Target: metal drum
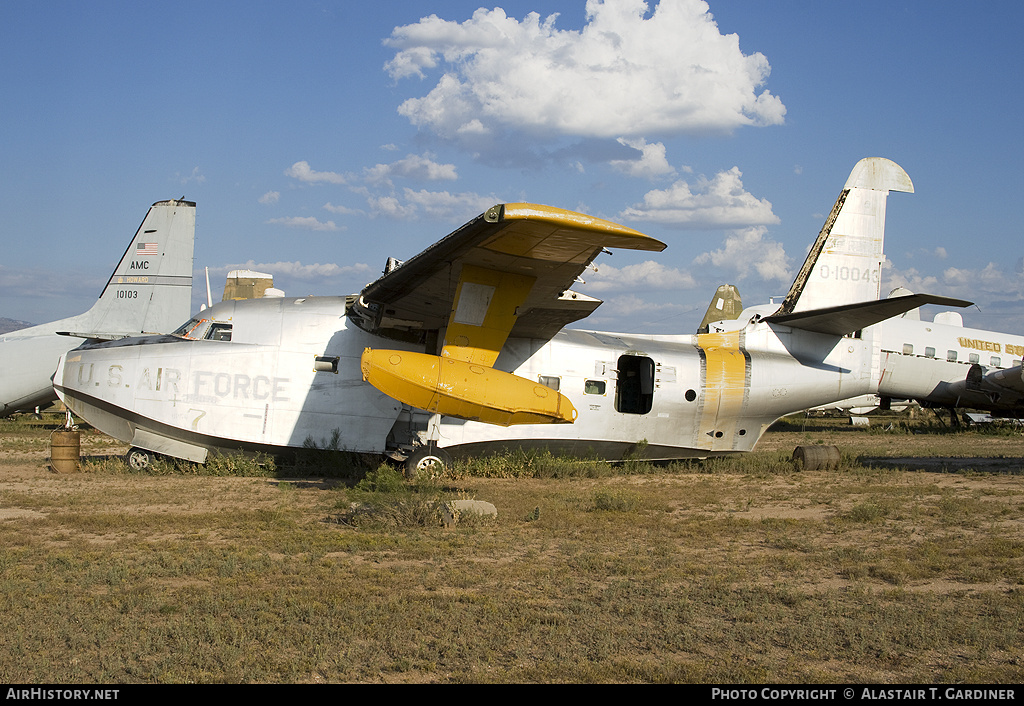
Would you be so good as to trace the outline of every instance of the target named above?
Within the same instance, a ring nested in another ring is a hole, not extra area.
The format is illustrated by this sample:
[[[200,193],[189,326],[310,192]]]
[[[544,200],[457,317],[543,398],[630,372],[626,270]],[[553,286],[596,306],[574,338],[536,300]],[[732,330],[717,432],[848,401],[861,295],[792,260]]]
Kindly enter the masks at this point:
[[[814,445],[812,446],[799,446],[795,448],[793,455],[793,461],[801,468],[805,470],[822,470],[838,468],[842,456],[837,446],[831,445]]]
[[[80,432],[76,430],[72,431],[64,430],[57,430],[51,433],[51,466],[57,473],[71,473],[80,471]]]

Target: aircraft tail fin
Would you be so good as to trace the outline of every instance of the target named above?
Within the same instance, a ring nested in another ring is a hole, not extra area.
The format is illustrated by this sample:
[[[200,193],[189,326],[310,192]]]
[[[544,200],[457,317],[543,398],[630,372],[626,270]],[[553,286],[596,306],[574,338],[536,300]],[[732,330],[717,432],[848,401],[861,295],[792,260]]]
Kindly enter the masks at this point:
[[[167,200],[153,204],[94,306],[76,322],[79,336],[95,334],[99,339],[146,333],[168,333],[185,321],[191,313],[191,293],[195,224],[195,203],[183,200]]]
[[[720,285],[711,301],[699,327],[697,331],[698,334],[709,333],[709,323],[724,320],[734,320],[739,317],[743,309],[740,293],[734,285]]]
[[[877,300],[880,293],[881,265],[885,258],[883,252],[886,203],[889,190],[913,193],[914,187],[907,173],[896,163],[884,158],[865,158],[856,164],[776,316],[783,316],[805,311]]]

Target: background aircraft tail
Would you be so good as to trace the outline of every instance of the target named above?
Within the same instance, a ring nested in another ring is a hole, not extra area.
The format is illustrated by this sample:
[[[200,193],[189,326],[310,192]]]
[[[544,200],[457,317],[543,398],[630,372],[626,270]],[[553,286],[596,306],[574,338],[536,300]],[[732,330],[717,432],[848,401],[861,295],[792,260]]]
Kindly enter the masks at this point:
[[[713,297],[697,331],[698,334],[709,333],[709,323],[724,320],[734,320],[739,317],[743,309],[741,296],[737,288],[733,285],[726,284],[719,286]]]
[[[190,317],[195,223],[195,203],[183,200],[167,200],[153,204],[94,306],[75,322],[76,330],[69,333],[84,337],[113,338],[144,333],[165,333],[173,330]]]
[[[886,200],[890,190],[913,193],[914,187],[907,173],[896,163],[884,158],[865,158],[856,164],[797,277],[776,315],[786,315],[816,309],[877,300],[880,293],[881,265],[885,258],[883,252]]]

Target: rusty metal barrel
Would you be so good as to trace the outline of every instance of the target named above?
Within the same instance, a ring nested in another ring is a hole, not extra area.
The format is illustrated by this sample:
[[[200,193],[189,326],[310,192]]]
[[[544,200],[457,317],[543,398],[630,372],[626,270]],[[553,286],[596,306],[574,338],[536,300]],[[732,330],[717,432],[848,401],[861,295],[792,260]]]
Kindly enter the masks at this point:
[[[50,457],[52,469],[59,473],[73,473],[80,470],[80,432],[76,430],[68,430],[58,429],[51,433],[51,453]]]
[[[805,470],[825,470],[838,468],[841,460],[841,456],[839,448],[833,445],[814,445],[810,446],[799,446],[794,449],[792,460],[797,466]]]

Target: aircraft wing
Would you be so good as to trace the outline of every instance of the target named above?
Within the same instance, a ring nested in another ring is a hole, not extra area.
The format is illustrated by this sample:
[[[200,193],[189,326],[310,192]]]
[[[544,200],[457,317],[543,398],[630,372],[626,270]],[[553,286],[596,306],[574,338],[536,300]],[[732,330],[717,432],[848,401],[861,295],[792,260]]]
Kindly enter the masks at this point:
[[[661,252],[666,244],[621,225],[561,209],[524,203],[497,205],[364,288],[352,311],[364,329],[403,339],[402,332],[420,332],[444,329],[449,323],[462,280],[494,289],[499,298],[504,290],[515,290],[514,298],[521,298],[506,336],[548,339],[568,324],[588,316],[602,301],[567,290],[603,248],[616,247]],[[471,316],[468,298],[463,303],[463,319]],[[483,299],[476,298],[475,307],[483,306]],[[496,282],[497,275],[504,275],[503,282]]]
[[[840,336],[857,331],[926,304],[959,307],[972,306],[972,302],[951,298],[926,294],[913,294],[879,300],[815,309],[791,314],[771,315],[762,319],[771,324],[779,324],[803,330]]]
[[[556,390],[492,367],[509,336],[549,339],[563,327],[590,314],[601,301],[569,291],[569,287],[606,246],[661,252],[666,244],[624,226],[561,209],[524,203],[497,205],[365,288],[350,308],[349,315],[361,328],[384,336],[425,344],[424,353],[366,348],[360,361],[364,380],[391,397],[413,407],[440,414],[497,424],[572,423],[578,414],[569,400]]]

